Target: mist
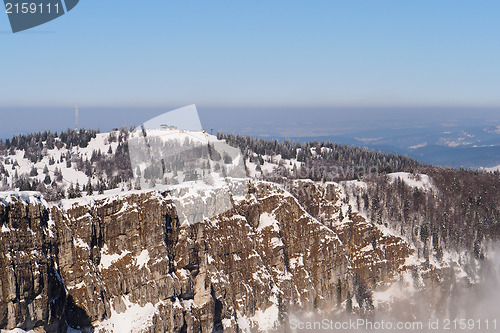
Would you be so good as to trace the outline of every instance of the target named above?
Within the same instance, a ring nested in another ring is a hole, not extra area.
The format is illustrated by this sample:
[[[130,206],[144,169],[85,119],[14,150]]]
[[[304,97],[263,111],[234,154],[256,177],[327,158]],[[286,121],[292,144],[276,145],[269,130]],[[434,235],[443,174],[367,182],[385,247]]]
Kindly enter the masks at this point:
[[[430,332],[492,332],[500,329],[500,308],[499,304],[500,296],[500,243],[496,242],[487,246],[487,257],[483,260],[475,260],[472,267],[468,267],[474,274],[472,283],[451,274],[451,279],[445,277],[434,286],[421,289],[412,293],[411,288],[407,288],[407,296],[392,303],[388,310],[376,305],[373,311],[366,313],[358,313],[357,303],[353,297],[353,313],[347,313],[345,299],[341,307],[335,307],[329,314],[304,314],[298,308],[289,312],[288,322],[283,325],[282,330],[290,332],[327,332],[331,331],[346,332],[387,332],[391,331]],[[402,282],[396,280],[393,285]]]

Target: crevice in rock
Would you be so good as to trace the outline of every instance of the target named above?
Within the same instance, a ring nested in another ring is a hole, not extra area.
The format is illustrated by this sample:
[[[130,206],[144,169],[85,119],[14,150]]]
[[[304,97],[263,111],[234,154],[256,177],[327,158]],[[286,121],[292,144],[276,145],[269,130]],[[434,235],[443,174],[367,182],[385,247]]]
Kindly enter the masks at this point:
[[[84,309],[76,305],[74,301],[72,296],[68,293],[64,313],[64,317],[68,325],[73,328],[81,330],[92,326],[90,317],[89,316]]]
[[[20,301],[20,289],[18,281],[18,277],[16,273],[16,268],[14,262],[11,263],[14,278],[15,288],[16,298],[14,301],[14,303],[19,303]]]
[[[40,224],[41,228],[45,228],[48,226],[48,222],[50,219],[48,210],[46,208],[42,208],[41,211],[40,220]]]
[[[214,301],[214,318],[213,329],[213,333],[218,333],[223,332],[223,327],[221,319],[223,319],[221,317],[223,306],[222,302],[218,299],[216,297],[215,292],[213,286],[211,286],[211,296]]]
[[[183,326],[180,328],[179,333],[187,333],[187,324],[184,318]]]
[[[48,275],[47,284],[47,297],[49,302],[50,312],[50,316],[48,320],[47,326],[45,327],[46,331],[53,332],[60,331],[60,325],[66,326],[64,323],[64,308],[66,304],[66,292],[64,284],[59,274],[53,265],[52,261],[47,268]]]
[[[179,223],[178,217],[173,217],[169,214],[165,214],[164,233],[164,241],[167,251],[169,258],[169,269],[168,273],[171,274],[175,271],[174,264],[175,259],[175,253],[174,249],[176,241],[175,236],[176,238],[174,231],[177,227]]]
[[[30,208],[29,204],[28,206],[27,204],[25,207],[25,214],[26,224],[28,229],[32,229],[31,226],[31,218],[29,214]]]

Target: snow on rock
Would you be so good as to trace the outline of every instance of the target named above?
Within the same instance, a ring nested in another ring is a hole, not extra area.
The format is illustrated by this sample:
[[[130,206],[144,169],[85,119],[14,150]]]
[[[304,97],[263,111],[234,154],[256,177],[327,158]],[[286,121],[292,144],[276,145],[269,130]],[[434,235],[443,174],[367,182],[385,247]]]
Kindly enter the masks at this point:
[[[4,192],[0,192],[0,204],[7,205],[13,203],[14,199],[23,201],[26,204],[41,204],[48,208],[48,203],[44,200],[40,192],[30,191],[6,191]]]
[[[142,308],[140,305],[130,302],[128,296],[122,296],[122,300],[125,305],[126,310],[120,313],[118,313],[112,306],[111,312],[111,316],[103,321],[96,323],[94,328],[97,333],[101,330],[108,332],[132,332],[130,333],[140,332],[152,325],[154,315],[157,311],[157,307],[151,303],[147,303]]]
[[[413,279],[410,272],[404,272],[401,281],[399,281],[392,283],[387,286],[381,286],[376,289],[373,293],[373,297],[374,305],[377,307],[384,303],[389,304],[401,299],[408,298],[408,296],[414,294],[416,290],[414,287]]]
[[[284,245],[284,244],[281,239],[282,238],[274,237],[271,240],[271,247],[275,248],[278,247],[283,247]]]
[[[147,265],[150,259],[149,252],[148,250],[144,250],[137,256],[136,261],[136,265],[140,268],[144,267],[145,265],[147,268]]]
[[[86,286],[85,281],[84,283],[83,281],[79,283],[74,286],[68,286],[67,289],[70,290],[76,289],[80,289]]]
[[[238,312],[237,321],[238,325],[241,330],[246,333],[247,332],[251,332],[251,324],[247,317],[245,316],[244,316],[239,313]]]
[[[90,249],[89,245],[80,238],[77,238],[73,240],[74,245],[78,247],[88,249],[88,250]]]
[[[291,258],[290,261],[290,268],[292,269],[296,269],[298,267],[304,267],[303,256],[298,256],[300,257]]]
[[[279,223],[274,216],[273,216],[268,213],[262,213],[260,217],[260,221],[258,227],[258,231],[262,231],[264,229],[268,227],[272,227],[274,231],[279,232]]]
[[[99,267],[101,270],[108,269],[110,266],[130,253],[129,251],[125,251],[120,254],[114,253],[116,254],[108,254],[108,248],[106,244],[105,244],[101,250],[101,261]]]
[[[263,311],[261,310],[257,310],[254,316],[248,319],[257,324],[260,331],[267,332],[276,328],[278,324],[279,318],[279,309],[276,303],[270,306],[270,307]]]

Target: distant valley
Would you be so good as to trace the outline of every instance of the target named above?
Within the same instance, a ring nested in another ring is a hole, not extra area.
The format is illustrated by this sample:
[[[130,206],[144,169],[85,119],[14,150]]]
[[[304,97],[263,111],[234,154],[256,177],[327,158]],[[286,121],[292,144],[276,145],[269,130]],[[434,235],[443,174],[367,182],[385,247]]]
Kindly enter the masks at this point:
[[[242,133],[263,138],[277,138],[282,141],[286,139],[303,142],[318,141],[329,141],[343,144],[363,146],[390,153],[405,154],[427,164],[463,168],[490,168],[500,165],[500,110],[491,108],[353,108],[346,107],[328,108],[284,108],[250,108],[233,111],[220,109],[200,109],[200,116],[207,128],[221,128],[226,132]]]

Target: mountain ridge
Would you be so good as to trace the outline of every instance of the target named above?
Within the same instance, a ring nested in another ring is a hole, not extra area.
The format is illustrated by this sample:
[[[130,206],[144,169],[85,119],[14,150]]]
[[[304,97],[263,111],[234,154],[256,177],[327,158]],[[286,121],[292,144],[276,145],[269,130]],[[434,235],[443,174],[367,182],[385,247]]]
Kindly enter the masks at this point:
[[[121,331],[213,331],[244,332],[285,330],[300,313],[339,319],[353,316],[370,317],[383,315],[406,320],[461,313],[454,306],[462,288],[477,288],[494,254],[490,249],[499,234],[500,212],[497,208],[499,179],[496,174],[434,167],[416,164],[399,164],[398,156],[377,154],[367,150],[317,143],[300,145],[294,156],[291,144],[259,141],[244,137],[220,135],[218,139],[239,146],[244,156],[248,179],[224,177],[224,182],[207,183],[195,179],[176,185],[157,185],[150,189],[134,189],[123,182],[114,189],[99,188],[98,194],[82,189],[71,198],[47,202],[39,192],[3,192],[0,196],[1,247],[0,252],[1,269],[0,327],[60,331],[74,330],[104,332]],[[354,161],[366,166],[374,156],[382,165],[402,165],[400,171],[375,168],[372,173],[334,174],[335,168],[352,167]],[[104,160],[114,159],[119,146],[125,146],[126,135],[117,133],[97,135],[87,143],[91,148],[94,140],[114,142]],[[67,152],[61,146],[59,166],[63,169]],[[426,299],[428,306],[412,302],[411,298]],[[402,303],[413,315],[397,312]],[[90,166],[98,169],[99,161],[95,160]],[[79,161],[70,159],[72,168]]]

